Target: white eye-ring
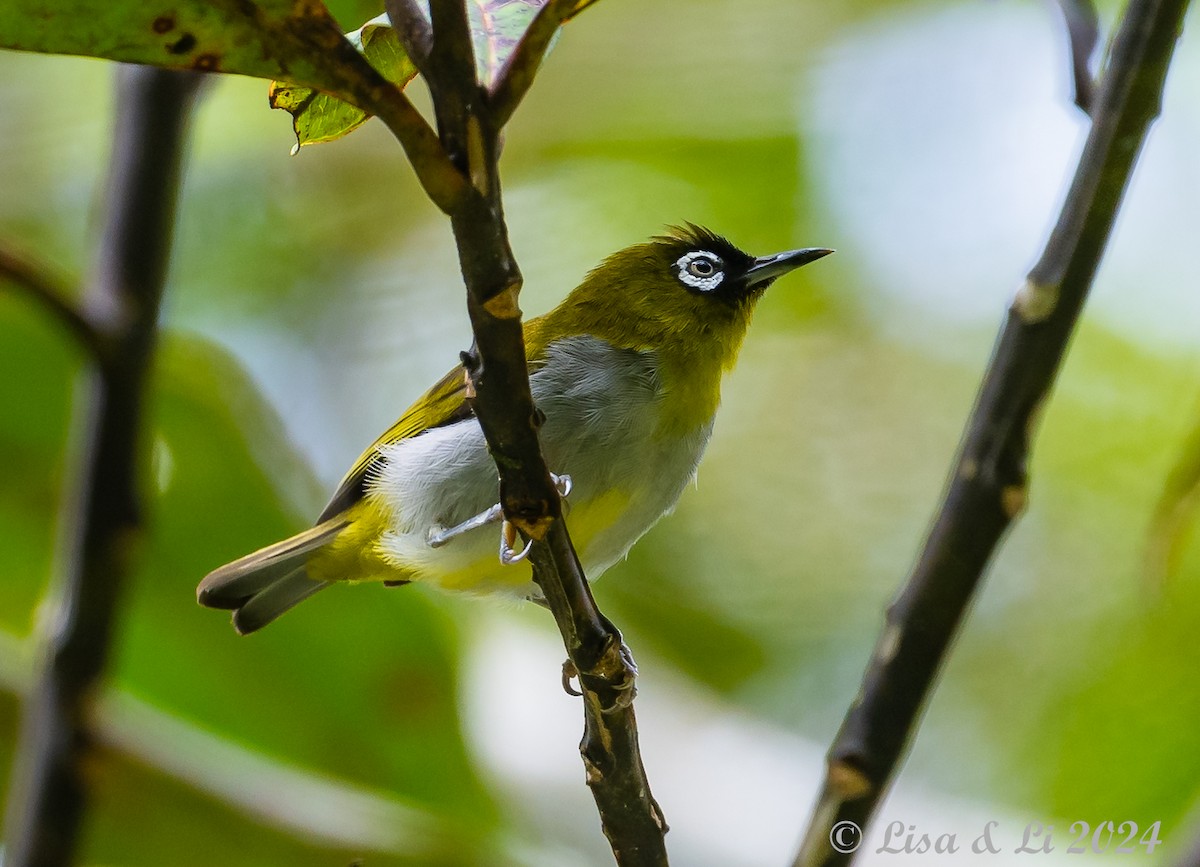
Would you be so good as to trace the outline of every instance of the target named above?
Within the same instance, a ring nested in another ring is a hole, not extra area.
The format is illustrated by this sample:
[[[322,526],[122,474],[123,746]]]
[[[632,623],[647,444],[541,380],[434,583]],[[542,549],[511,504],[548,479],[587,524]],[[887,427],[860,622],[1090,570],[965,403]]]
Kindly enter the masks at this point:
[[[678,270],[678,279],[686,285],[703,292],[712,291],[720,285],[724,277],[723,263],[720,257],[708,251],[694,251],[686,254],[677,260],[675,265]]]

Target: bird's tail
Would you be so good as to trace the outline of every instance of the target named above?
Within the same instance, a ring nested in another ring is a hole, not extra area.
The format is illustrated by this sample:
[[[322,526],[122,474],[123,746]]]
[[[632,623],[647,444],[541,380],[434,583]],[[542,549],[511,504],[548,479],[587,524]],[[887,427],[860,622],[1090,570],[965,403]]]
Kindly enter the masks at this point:
[[[330,582],[309,577],[308,564],[311,555],[331,542],[349,523],[344,516],[337,516],[297,535],[240,558],[209,573],[197,587],[197,599],[201,605],[212,608],[232,610],[234,628],[243,635],[260,629],[305,599],[327,586]]]

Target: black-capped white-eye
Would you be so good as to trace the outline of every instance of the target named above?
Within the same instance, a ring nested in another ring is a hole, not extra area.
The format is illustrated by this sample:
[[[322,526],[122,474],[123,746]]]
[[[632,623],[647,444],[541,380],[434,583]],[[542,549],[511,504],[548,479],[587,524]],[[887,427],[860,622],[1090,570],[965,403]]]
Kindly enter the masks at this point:
[[[698,250],[687,253],[676,261],[677,277],[685,285],[698,291],[709,292],[717,288],[724,278],[724,262],[717,254],[704,250]]]

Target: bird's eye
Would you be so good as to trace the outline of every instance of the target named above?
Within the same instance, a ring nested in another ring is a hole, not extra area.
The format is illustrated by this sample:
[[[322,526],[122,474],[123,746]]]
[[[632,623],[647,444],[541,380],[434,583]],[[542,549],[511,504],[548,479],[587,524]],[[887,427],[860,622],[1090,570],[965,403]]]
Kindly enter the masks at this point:
[[[710,292],[719,286],[724,276],[722,260],[716,254],[706,251],[693,251],[684,255],[675,263],[678,270],[677,275],[680,281],[690,288],[705,292]]]

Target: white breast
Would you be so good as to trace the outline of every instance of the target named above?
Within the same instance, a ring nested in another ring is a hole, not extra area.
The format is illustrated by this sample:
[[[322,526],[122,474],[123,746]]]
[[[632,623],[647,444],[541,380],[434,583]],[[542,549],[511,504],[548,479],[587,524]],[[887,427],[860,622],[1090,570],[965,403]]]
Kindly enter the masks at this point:
[[[606,493],[627,503],[601,527],[591,527],[579,552],[586,574],[593,579],[626,554],[632,544],[675,504],[694,473],[711,432],[711,421],[684,438],[664,439],[659,433],[662,387],[654,354],[618,349],[593,336],[577,336],[550,344],[544,364],[530,377],[534,400],[547,418],[539,434],[550,471],[571,475],[574,487],[569,498],[568,527],[572,527],[570,512],[582,515]],[[368,496],[380,497],[393,516],[392,529],[380,540],[381,552],[393,563],[432,580],[481,592],[506,586],[524,595],[529,591],[527,565],[501,567],[496,556],[499,532],[495,525],[475,530],[435,550],[426,541],[431,526],[451,527],[494,505],[498,496],[496,472],[477,421],[472,418],[402,441],[383,450],[384,463],[369,485]]]

